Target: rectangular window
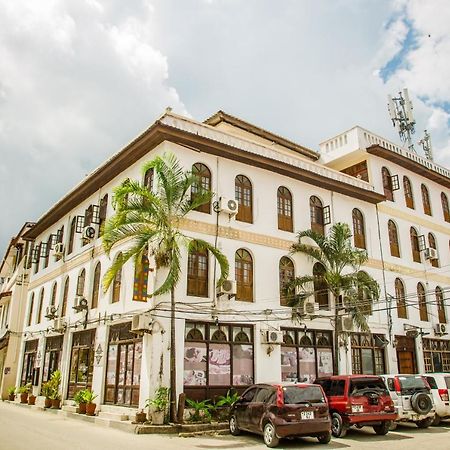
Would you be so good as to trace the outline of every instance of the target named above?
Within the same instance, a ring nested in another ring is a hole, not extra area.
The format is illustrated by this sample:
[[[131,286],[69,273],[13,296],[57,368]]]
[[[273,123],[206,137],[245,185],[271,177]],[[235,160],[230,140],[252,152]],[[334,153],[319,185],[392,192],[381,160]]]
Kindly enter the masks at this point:
[[[350,338],[352,350],[352,374],[365,374],[369,375],[376,374],[381,374],[385,373],[385,363],[384,336],[380,335],[363,334],[353,333]]]

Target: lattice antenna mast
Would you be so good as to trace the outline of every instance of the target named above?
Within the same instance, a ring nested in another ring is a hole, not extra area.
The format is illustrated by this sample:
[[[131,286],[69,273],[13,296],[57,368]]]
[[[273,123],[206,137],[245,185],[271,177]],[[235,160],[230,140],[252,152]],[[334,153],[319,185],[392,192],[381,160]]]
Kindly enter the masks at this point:
[[[408,149],[412,152],[415,152],[412,136],[415,132],[415,120],[412,111],[413,108],[412,103],[409,98],[408,90],[406,88],[396,97],[388,96],[388,109],[393,125],[397,130],[402,141],[408,145]]]
[[[433,161],[433,154],[432,150],[431,137],[427,130],[424,130],[424,137],[417,143],[422,146],[424,152],[427,159],[431,161]]]

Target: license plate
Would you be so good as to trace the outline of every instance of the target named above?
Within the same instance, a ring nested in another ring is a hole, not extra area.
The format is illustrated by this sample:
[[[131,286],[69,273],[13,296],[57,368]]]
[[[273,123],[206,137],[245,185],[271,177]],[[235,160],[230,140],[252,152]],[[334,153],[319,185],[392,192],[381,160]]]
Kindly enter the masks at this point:
[[[307,420],[314,419],[314,412],[312,411],[305,411],[301,412],[301,419],[303,420]]]
[[[352,405],[352,412],[355,413],[363,412],[363,405]]]

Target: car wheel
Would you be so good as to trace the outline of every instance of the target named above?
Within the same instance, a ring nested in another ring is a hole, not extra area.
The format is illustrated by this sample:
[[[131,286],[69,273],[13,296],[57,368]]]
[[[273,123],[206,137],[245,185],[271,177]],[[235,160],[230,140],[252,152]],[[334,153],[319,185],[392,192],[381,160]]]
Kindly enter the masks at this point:
[[[411,398],[411,405],[413,410],[419,414],[422,415],[428,414],[431,410],[433,406],[433,402],[428,394],[421,392],[416,392]]]
[[[436,426],[440,425],[441,421],[441,417],[440,416],[436,414],[433,421],[432,425],[435,426]]]
[[[345,437],[345,436],[347,432],[347,426],[344,425],[342,418],[338,413],[333,413],[332,416],[331,425],[331,429],[333,436],[338,437]]]
[[[385,421],[378,425],[373,426],[373,428],[376,434],[379,435],[385,435],[389,432],[391,425],[391,421]]]
[[[279,438],[276,435],[275,428],[272,423],[268,422],[264,427],[264,430],[263,435],[264,441],[267,447],[273,448],[277,446],[279,442]]]
[[[240,429],[238,428],[237,421],[235,415],[232,415],[229,420],[229,428],[231,435],[236,436],[240,434]]]
[[[322,434],[316,437],[318,438],[319,443],[323,444],[327,444],[330,442],[331,438],[331,433],[329,432]]]
[[[417,427],[422,429],[427,428],[432,425],[433,421],[434,421],[434,417],[430,417],[416,422]]]

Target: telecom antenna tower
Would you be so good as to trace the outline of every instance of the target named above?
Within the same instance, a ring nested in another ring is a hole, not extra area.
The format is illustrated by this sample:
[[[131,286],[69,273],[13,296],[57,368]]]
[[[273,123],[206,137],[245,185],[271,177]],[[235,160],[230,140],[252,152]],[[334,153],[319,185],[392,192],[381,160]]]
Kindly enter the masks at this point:
[[[424,130],[424,137],[417,143],[422,146],[424,152],[427,159],[431,161],[433,161],[433,157],[431,141],[431,137],[427,130]]]
[[[388,96],[388,109],[393,125],[398,132],[401,140],[408,145],[408,149],[412,152],[416,152],[412,140],[412,136],[415,132],[415,120],[412,111],[413,108],[412,103],[409,98],[408,90],[406,88],[396,97]]]

